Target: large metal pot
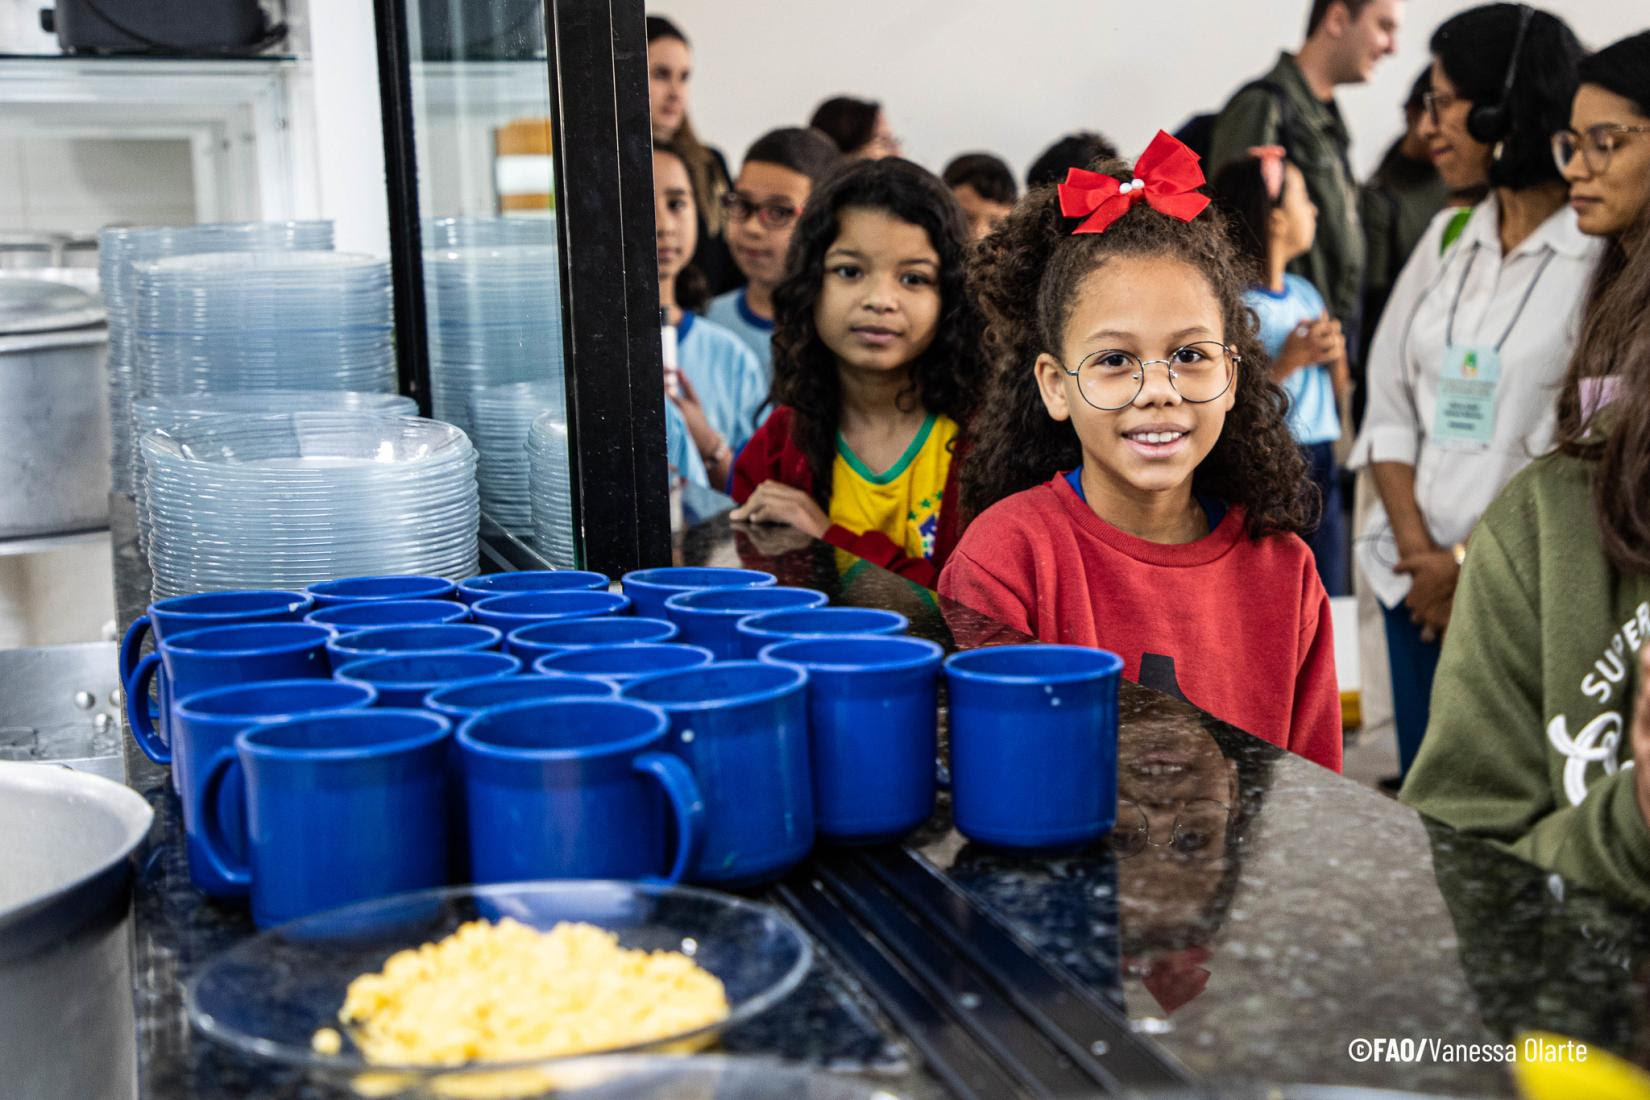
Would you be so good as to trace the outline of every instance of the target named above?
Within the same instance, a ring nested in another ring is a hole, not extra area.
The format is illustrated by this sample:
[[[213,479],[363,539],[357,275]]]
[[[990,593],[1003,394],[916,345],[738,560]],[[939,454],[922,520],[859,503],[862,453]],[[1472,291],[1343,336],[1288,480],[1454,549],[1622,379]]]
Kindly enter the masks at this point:
[[[128,1097],[136,1094],[136,1050],[129,921],[133,859],[147,836],[154,815],[142,797],[121,784],[54,765],[0,762],[0,944],[0,1065],[5,1068],[7,1098]]]
[[[22,278],[0,279],[0,442],[0,541],[107,528],[111,440],[104,365],[107,337],[97,302],[83,291],[61,283]]]

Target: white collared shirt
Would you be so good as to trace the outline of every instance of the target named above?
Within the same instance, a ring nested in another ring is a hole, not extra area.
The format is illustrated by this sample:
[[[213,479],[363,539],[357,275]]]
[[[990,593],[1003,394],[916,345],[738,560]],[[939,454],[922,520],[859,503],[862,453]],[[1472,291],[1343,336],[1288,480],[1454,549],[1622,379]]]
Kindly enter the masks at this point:
[[[1558,390],[1578,338],[1581,304],[1603,242],[1580,233],[1573,209],[1562,207],[1503,259],[1500,243],[1498,205],[1493,193],[1476,207],[1457,241],[1440,256],[1443,231],[1457,211],[1448,208],[1435,218],[1398,278],[1375,335],[1367,365],[1368,403],[1366,417],[1348,463],[1355,469],[1386,460],[1415,466],[1417,503],[1435,544],[1447,547],[1465,540],[1492,499],[1515,473],[1550,447],[1555,425]],[[1489,444],[1443,441],[1432,435],[1447,338],[1452,331],[1454,345],[1500,345],[1500,372]],[[1355,544],[1357,561],[1383,605],[1395,608],[1409,591],[1410,577],[1392,571],[1399,557],[1384,508],[1374,505]]]

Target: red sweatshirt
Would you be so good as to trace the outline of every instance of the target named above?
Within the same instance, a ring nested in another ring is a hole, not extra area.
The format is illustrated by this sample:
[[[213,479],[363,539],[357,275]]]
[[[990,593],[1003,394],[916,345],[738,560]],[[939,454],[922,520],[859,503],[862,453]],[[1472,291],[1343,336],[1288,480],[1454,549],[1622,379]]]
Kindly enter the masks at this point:
[[[1294,535],[1247,538],[1240,509],[1231,509],[1208,536],[1185,545],[1158,544],[1129,535],[1100,519],[1062,476],[997,503],[971,523],[943,572],[939,592],[1046,642],[1102,647],[1123,656],[1127,678],[1186,700],[1229,723],[1338,772],[1341,768],[1342,735],[1329,602],[1306,544]]]
[[[956,507],[963,444],[959,443],[947,472],[932,558],[910,557],[887,535],[879,531],[856,532],[833,523],[822,537],[830,544],[931,589],[958,540]],[[742,505],[760,483],[772,480],[812,493],[812,478],[806,457],[793,440],[791,429],[794,413],[789,406],[780,406],[769,416],[738,456],[732,476],[732,497]]]

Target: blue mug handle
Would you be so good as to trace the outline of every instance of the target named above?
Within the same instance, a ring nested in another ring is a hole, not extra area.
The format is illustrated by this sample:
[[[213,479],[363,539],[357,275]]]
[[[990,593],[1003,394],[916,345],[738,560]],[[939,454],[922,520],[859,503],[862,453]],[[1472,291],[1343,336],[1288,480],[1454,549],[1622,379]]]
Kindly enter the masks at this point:
[[[120,681],[124,686],[131,678],[137,665],[144,636],[150,632],[152,624],[151,617],[145,613],[133,621],[122,639],[119,650],[118,671]],[[151,715],[158,715],[158,707],[150,706]]]
[[[634,770],[657,780],[663,789],[672,808],[676,823],[677,839],[675,858],[671,869],[661,881],[671,885],[678,883],[697,857],[703,841],[705,806],[701,792],[691,771],[684,762],[673,754],[652,752],[639,755],[633,762]]]
[[[239,775],[230,780],[230,770],[240,768],[235,748],[226,747],[219,750],[211,759],[201,791],[200,829],[198,839],[212,869],[222,880],[237,888],[246,889],[251,885],[251,867],[236,858],[226,834],[225,821],[232,816],[229,800],[230,782],[241,783]]]
[[[143,614],[134,620],[123,636],[119,651],[119,675],[122,683],[129,681],[136,667],[143,639],[150,629],[151,620],[149,615]]]
[[[169,766],[172,762],[172,755],[169,747],[158,736],[149,704],[148,695],[150,684],[156,675],[165,675],[159,653],[150,653],[137,664],[130,681],[126,683],[124,700],[128,722],[138,746],[148,758],[158,765]]]

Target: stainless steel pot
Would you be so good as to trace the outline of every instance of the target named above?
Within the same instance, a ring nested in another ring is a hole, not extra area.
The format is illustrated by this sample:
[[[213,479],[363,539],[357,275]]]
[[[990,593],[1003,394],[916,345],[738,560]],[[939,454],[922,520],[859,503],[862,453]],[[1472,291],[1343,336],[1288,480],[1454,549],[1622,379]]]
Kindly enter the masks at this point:
[[[147,836],[154,814],[141,796],[119,783],[52,765],[0,762],[0,930],[0,1065],[5,1068],[7,1098],[130,1097],[136,1092],[136,1044],[130,947],[130,894],[134,858]]]
[[[104,365],[107,331],[95,321],[102,311],[90,295],[60,283],[14,278],[0,280],[0,357],[0,540],[41,537],[107,527],[111,440]]]

